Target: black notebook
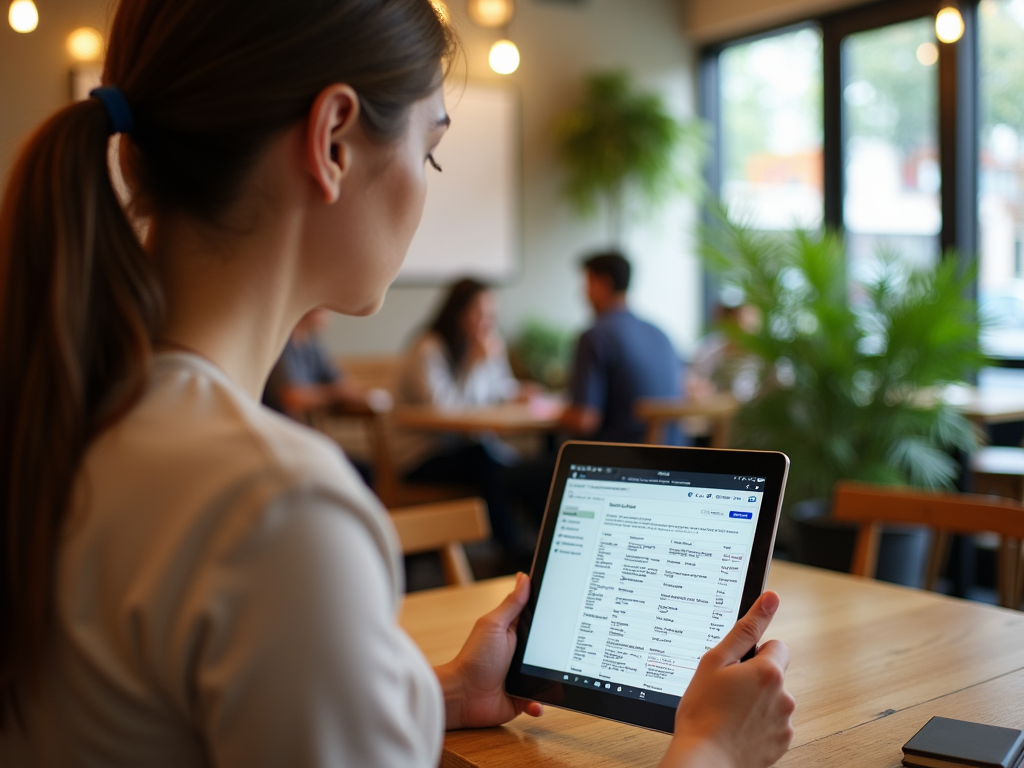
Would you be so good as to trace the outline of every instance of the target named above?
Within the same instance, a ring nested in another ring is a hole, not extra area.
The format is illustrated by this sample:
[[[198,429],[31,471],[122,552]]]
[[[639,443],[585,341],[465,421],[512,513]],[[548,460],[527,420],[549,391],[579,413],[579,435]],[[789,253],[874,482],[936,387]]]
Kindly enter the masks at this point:
[[[1000,727],[933,716],[903,747],[905,766],[919,766],[925,768],[1015,768],[1024,753],[1024,730]]]

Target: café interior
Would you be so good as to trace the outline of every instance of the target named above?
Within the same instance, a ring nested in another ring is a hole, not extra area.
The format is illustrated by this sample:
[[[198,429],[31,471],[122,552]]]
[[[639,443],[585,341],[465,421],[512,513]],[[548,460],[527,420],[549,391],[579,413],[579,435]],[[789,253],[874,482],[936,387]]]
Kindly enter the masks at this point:
[[[633,267],[626,300],[631,311],[663,332],[679,361],[678,392],[641,397],[628,405],[645,443],[732,449],[782,450],[792,463],[767,584],[783,601],[770,631],[792,649],[787,683],[797,701],[792,747],[777,765],[896,766],[904,743],[933,716],[1024,729],[1024,142],[1024,0],[435,0],[462,44],[443,85],[452,128],[432,157],[445,172],[431,177],[422,225],[380,311],[366,318],[330,314],[312,332],[349,394],[283,411],[330,438],[360,467],[394,523],[405,557],[406,593],[399,621],[432,664],[452,658],[477,618],[503,599],[517,570],[529,571],[543,510],[518,499],[506,511],[515,532],[504,537],[473,477],[411,475],[402,449],[407,437],[498,443],[512,462],[535,463],[575,434],[565,416],[577,406],[578,340],[602,311],[588,292],[586,257],[621,252]],[[13,0],[0,37],[0,178],[6,178],[25,137],[47,115],[99,85],[112,8],[109,0]],[[653,766],[665,750],[666,735],[551,707],[544,717],[446,735],[441,766]],[[499,340],[519,394],[503,401],[442,403],[408,396],[409,352],[460,279],[478,280],[492,298],[489,338]],[[640,146],[617,167],[579,124],[599,120],[610,103],[612,140]]]

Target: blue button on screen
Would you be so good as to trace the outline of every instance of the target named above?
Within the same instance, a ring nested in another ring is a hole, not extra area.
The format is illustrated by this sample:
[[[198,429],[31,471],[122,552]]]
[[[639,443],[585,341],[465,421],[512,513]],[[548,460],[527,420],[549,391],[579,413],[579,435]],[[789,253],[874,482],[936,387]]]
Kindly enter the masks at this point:
[[[752,512],[738,511],[730,511],[729,515],[730,518],[745,519],[752,519]]]

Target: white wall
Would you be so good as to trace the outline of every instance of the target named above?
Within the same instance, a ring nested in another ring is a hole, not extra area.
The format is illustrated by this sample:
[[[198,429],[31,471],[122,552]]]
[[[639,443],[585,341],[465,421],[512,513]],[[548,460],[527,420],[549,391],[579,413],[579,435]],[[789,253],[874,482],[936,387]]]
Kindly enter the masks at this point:
[[[675,0],[587,0],[579,4],[520,0],[508,35],[518,43],[522,56],[521,70],[506,79],[491,72],[485,58],[496,33],[475,27],[465,19],[464,0],[448,1],[465,46],[463,75],[475,80],[501,80],[515,84],[522,92],[523,259],[519,276],[501,290],[501,321],[506,333],[513,336],[524,320],[535,315],[574,331],[585,326],[589,315],[582,298],[578,261],[587,251],[607,245],[603,223],[579,220],[559,193],[562,178],[556,162],[552,130],[554,119],[580,96],[583,76],[596,70],[627,67],[644,86],[664,92],[677,116],[688,116],[694,112],[693,54],[683,30],[683,6]],[[15,33],[4,23],[0,32],[0,174],[6,174],[16,146],[32,126],[65,101],[70,62],[63,46],[67,33],[83,23],[106,30],[108,0],[39,0],[40,27],[28,36]],[[688,350],[699,330],[699,274],[688,240],[694,215],[690,203],[677,199],[657,218],[634,226],[627,242],[636,267],[631,302],[639,313],[661,324],[682,352]],[[337,354],[365,354],[398,351],[433,310],[442,289],[434,287],[394,287],[380,313],[367,319],[337,318],[326,338]]]

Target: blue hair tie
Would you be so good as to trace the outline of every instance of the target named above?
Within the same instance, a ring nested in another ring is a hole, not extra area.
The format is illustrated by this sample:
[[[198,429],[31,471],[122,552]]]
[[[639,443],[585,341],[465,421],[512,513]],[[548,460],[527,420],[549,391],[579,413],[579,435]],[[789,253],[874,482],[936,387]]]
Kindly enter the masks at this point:
[[[111,123],[111,134],[123,133],[130,134],[134,127],[134,120],[130,109],[120,89],[113,86],[106,86],[93,89],[90,93],[90,97],[96,98],[104,105]]]

